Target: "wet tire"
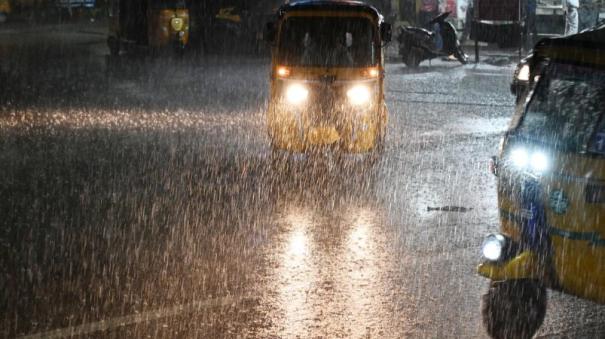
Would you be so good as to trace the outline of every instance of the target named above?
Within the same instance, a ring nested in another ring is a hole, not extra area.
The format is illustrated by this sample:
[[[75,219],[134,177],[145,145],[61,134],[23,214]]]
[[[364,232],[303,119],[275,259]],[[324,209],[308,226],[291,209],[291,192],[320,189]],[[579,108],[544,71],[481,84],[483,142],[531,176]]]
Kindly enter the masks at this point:
[[[409,52],[404,56],[403,61],[406,65],[408,68],[415,69],[418,67],[421,61],[421,53],[418,49],[414,48],[411,48]]]
[[[521,280],[517,281],[492,282],[488,293],[482,296],[482,314],[484,326],[487,332],[492,338],[499,339],[516,339],[531,338],[542,324],[545,316],[547,303],[547,297],[545,288],[534,281],[526,280]]]
[[[454,55],[457,60],[464,65],[468,63],[468,57],[464,52],[461,46],[458,46]]]
[[[385,147],[385,138],[384,133],[380,133],[377,137],[376,143],[373,149],[366,155],[365,160],[365,167],[375,167],[382,159],[384,153]]]

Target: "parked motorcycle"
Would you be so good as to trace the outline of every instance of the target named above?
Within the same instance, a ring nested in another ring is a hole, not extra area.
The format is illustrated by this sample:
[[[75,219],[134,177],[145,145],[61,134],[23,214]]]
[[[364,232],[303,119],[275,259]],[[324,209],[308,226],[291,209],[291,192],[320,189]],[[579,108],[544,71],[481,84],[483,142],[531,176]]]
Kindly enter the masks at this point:
[[[452,55],[463,64],[468,63],[468,57],[464,52],[457,37],[455,28],[451,23],[444,20],[449,16],[450,12],[445,12],[432,19],[429,23],[433,30],[433,32],[422,28],[414,27],[400,27],[397,39],[399,43],[399,55],[403,58],[403,62],[410,68],[416,68],[422,61],[440,57],[447,57]]]

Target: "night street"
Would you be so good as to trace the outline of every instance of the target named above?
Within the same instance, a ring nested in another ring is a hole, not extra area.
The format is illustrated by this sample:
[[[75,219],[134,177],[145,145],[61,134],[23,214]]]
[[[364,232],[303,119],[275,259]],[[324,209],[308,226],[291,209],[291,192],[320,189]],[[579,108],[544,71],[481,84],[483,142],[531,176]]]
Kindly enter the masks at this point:
[[[488,338],[481,320],[480,300],[490,282],[477,274],[483,238],[499,228],[496,178],[487,170],[490,156],[498,154],[499,142],[515,108],[509,87],[517,60],[512,53],[507,63],[471,62],[467,65],[438,59],[412,70],[391,56],[387,60],[385,87],[389,113],[385,152],[380,162],[369,166],[359,154],[339,158],[330,153],[292,156],[285,165],[274,163],[267,131],[266,111],[269,99],[270,56],[250,56],[202,54],[109,57],[105,22],[22,27],[17,24],[0,26],[0,338],[38,338],[77,337],[118,338]],[[605,338],[605,306],[548,290],[548,312],[537,338]]]

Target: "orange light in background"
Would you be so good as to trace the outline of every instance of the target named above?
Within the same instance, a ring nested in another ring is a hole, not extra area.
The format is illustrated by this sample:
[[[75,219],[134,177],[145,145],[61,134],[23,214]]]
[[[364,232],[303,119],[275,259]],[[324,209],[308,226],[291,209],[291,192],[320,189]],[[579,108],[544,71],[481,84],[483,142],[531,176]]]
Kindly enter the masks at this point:
[[[380,73],[378,69],[376,68],[369,68],[364,71],[364,75],[368,77],[374,78],[378,77]]]
[[[290,69],[282,66],[277,68],[277,75],[280,77],[288,77],[291,73]]]

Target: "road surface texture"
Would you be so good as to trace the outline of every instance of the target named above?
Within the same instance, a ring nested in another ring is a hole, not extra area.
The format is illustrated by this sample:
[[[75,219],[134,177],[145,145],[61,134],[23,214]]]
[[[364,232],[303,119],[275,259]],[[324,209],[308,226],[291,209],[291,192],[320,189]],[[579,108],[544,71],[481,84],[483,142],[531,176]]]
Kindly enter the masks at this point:
[[[68,336],[102,338],[244,338],[485,338],[480,315],[480,298],[489,283],[475,273],[483,236],[498,228],[495,180],[487,171],[487,159],[495,153],[514,106],[508,87],[514,65],[461,64],[436,61],[413,72],[398,62],[387,64],[386,93],[390,114],[385,158],[372,169],[354,156],[337,163],[330,155],[293,158],[288,168],[272,166],[264,114],[267,105],[269,64],[267,58],[229,56],[123,57],[118,61],[106,58],[105,36],[85,24],[0,29],[0,337],[52,338]],[[538,338],[605,337],[604,307],[550,291],[547,317]],[[454,212],[438,209],[455,205]]]

